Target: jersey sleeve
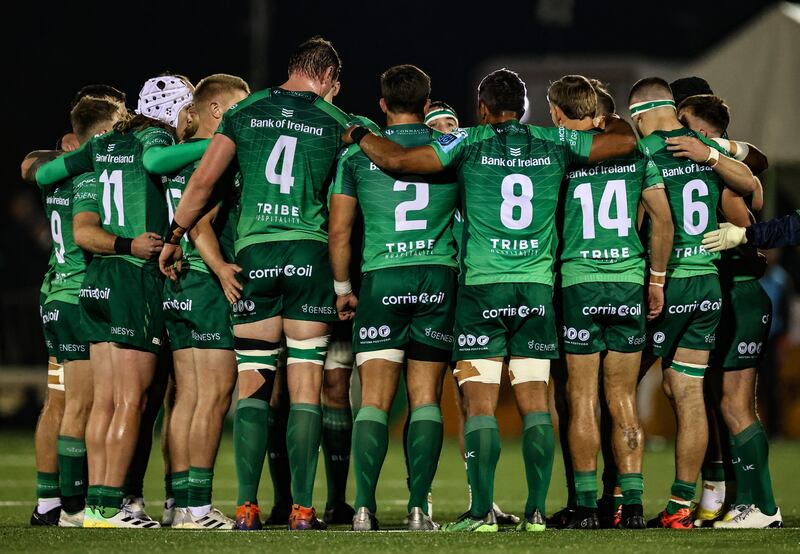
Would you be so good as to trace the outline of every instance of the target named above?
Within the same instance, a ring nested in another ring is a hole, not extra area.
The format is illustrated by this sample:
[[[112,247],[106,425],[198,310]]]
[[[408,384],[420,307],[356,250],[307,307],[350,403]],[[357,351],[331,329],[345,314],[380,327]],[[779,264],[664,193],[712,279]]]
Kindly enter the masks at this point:
[[[75,151],[66,154],[41,166],[36,173],[36,181],[39,186],[48,186],[71,176],[75,176],[94,170],[93,163],[93,141],[88,141]]]
[[[331,194],[342,194],[353,197],[357,197],[357,188],[354,169],[355,169],[352,160],[353,155],[359,150],[355,144],[344,150],[338,162],[335,177],[331,189]]]
[[[73,181],[73,213],[90,212],[100,214],[98,200],[98,184],[96,174],[91,173]]]
[[[445,168],[452,167],[459,165],[468,144],[469,132],[465,129],[460,128],[454,130],[448,134],[444,134],[435,139],[431,144],[444,169]]]
[[[558,127],[556,135],[557,139],[565,149],[567,153],[567,159],[569,163],[582,164],[588,163],[594,134],[584,131],[570,130],[562,127]]]
[[[163,175],[177,171],[193,162],[197,161],[202,157],[210,142],[210,139],[206,139],[168,146],[152,146],[144,151],[142,161],[145,168],[148,172],[159,175]]]
[[[655,187],[663,187],[663,179],[660,171],[658,167],[650,156],[642,153],[644,166],[644,173],[642,183],[642,190],[646,190]]]

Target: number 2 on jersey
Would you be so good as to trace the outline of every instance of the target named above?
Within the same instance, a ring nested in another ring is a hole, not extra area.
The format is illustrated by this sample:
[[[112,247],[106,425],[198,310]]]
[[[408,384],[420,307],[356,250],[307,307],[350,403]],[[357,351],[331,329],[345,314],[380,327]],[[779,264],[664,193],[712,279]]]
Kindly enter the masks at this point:
[[[629,216],[626,198],[626,180],[619,179],[608,181],[601,197],[597,217],[597,221],[602,228],[609,230],[616,229],[619,237],[627,237],[633,221]],[[572,198],[580,200],[582,210],[583,234],[584,239],[596,239],[594,202],[591,183],[582,183],[575,188]],[[611,216],[611,203],[615,204],[616,217]]]
[[[270,183],[280,185],[280,194],[290,194],[294,181],[292,173],[297,142],[297,138],[285,135],[281,135],[276,142],[267,160],[265,171],[266,180]],[[278,172],[278,162],[282,159],[280,172]]]
[[[111,224],[112,214],[112,195],[115,209],[117,213],[117,225],[121,227],[124,225],[123,187],[122,174],[122,170],[114,170],[110,172],[106,168],[99,177],[100,182],[103,183],[103,188],[102,201],[104,216],[103,224],[107,225]]]
[[[408,212],[422,210],[428,206],[429,202],[429,183],[413,182],[395,181],[393,188],[394,191],[403,191],[407,190],[409,186],[413,186],[415,190],[415,199],[402,202],[395,207],[395,231],[421,230],[427,229],[427,220],[423,219],[419,220],[408,220]]]

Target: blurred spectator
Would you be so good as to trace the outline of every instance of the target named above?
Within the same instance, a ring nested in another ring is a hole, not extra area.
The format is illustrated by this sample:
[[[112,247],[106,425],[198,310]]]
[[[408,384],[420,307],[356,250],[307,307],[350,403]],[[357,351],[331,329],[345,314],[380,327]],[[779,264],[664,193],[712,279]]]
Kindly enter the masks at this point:
[[[766,354],[758,375],[758,400],[765,416],[765,427],[770,438],[781,435],[781,417],[780,370],[788,344],[789,309],[794,292],[794,286],[791,275],[781,266],[782,249],[765,250],[768,262],[768,269],[760,281],[772,301],[772,320]]]

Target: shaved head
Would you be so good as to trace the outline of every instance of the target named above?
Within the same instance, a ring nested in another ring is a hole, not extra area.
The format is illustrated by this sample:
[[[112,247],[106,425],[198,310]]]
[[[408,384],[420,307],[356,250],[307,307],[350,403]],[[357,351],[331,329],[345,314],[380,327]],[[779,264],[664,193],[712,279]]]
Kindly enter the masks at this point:
[[[641,102],[669,99],[673,99],[673,95],[668,83],[664,79],[657,77],[650,77],[639,80],[632,87],[629,97],[629,105]]]

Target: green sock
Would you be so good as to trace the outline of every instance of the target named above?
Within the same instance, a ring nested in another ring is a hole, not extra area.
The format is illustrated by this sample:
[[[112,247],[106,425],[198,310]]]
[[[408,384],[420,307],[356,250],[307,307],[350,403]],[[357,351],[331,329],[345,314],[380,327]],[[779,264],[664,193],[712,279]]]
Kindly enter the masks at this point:
[[[213,468],[200,468],[191,466],[188,473],[188,507],[195,507],[211,505],[213,476]]]
[[[345,503],[346,490],[350,461],[353,421],[352,412],[349,408],[343,409],[323,406],[322,437],[322,444],[325,462],[327,482],[327,506]]]
[[[642,505],[643,483],[643,473],[628,473],[619,475],[620,488],[621,488],[623,497],[622,502],[623,505]]]
[[[704,481],[724,482],[725,478],[724,463],[720,460],[718,461],[710,461],[704,462],[701,468],[701,476]]]
[[[737,452],[741,459],[742,475],[747,484],[752,497],[752,501],[765,515],[775,515],[777,508],[773,493],[768,461],[768,440],[762,426],[759,422],[755,422],[734,437]]]
[[[257,494],[267,448],[267,425],[270,407],[267,401],[253,398],[247,398],[238,400],[234,416],[234,428],[233,432],[234,454],[238,485],[238,492],[237,505],[242,505],[249,501],[254,505],[258,505]]]
[[[748,476],[744,471],[740,454],[735,442],[734,437],[730,437],[730,445],[732,464],[736,481],[736,493],[735,504],[740,505],[749,505],[753,503]]]
[[[120,510],[124,495],[124,487],[116,487],[102,486],[100,488],[99,509],[103,517],[110,518],[116,515]]]
[[[59,474],[57,473],[37,472],[36,485],[36,490],[37,498],[59,498],[61,494],[59,482]]]
[[[295,504],[305,507],[311,507],[313,503],[313,490],[316,473],[321,438],[322,414],[320,406],[316,404],[297,403],[291,405],[287,427],[287,450],[291,473],[292,495]]]
[[[492,416],[472,416],[466,420],[464,428],[464,441],[468,478],[472,493],[472,504],[470,512],[473,517],[483,518],[492,510],[495,472],[500,454],[500,442],[499,431],[496,418]]]
[[[377,408],[369,406],[363,406],[357,413],[353,427],[352,449],[356,489],[355,508],[366,507],[373,515],[377,509],[375,494],[378,479],[386,454],[388,446],[388,413]]]
[[[410,495],[407,508],[409,512],[415,507],[420,507],[427,516],[428,508],[427,496],[436,472],[443,442],[443,427],[441,410],[438,404],[426,404],[417,407],[411,413],[407,440],[410,486]]]
[[[681,500],[670,499],[667,505],[666,510],[668,514],[675,514],[679,509],[691,507],[691,502],[694,498],[696,484],[675,479],[671,488],[671,495]]]
[[[172,473],[172,487],[174,494],[175,502],[175,506],[179,508],[187,508],[189,499],[189,471],[187,470]]]
[[[273,487],[273,502],[275,506],[289,506],[293,505],[291,490],[291,474],[289,466],[286,437],[288,413],[288,407],[276,409],[270,409],[268,424],[267,452],[270,475]]]
[[[525,510],[526,517],[531,516],[537,508],[544,515],[546,498],[551,478],[555,450],[553,426],[549,412],[532,412],[524,415],[523,420],[523,457],[528,487],[528,497]],[[576,492],[580,499],[580,492],[576,487]],[[596,495],[596,482],[595,484],[595,497]]]
[[[100,499],[100,494],[102,487],[99,485],[89,485],[87,489],[87,495],[86,502],[87,506],[98,506]]]
[[[174,492],[172,487],[172,483],[173,473],[166,473],[164,477],[165,497],[166,500],[170,499],[174,499]]]
[[[86,448],[85,441],[81,439],[59,435],[57,441],[60,489],[62,497],[81,496],[85,495],[86,481],[84,470],[86,455]]]
[[[576,494],[576,504],[578,507],[591,508],[597,508],[597,486],[596,471],[576,471],[574,473],[574,479]]]

